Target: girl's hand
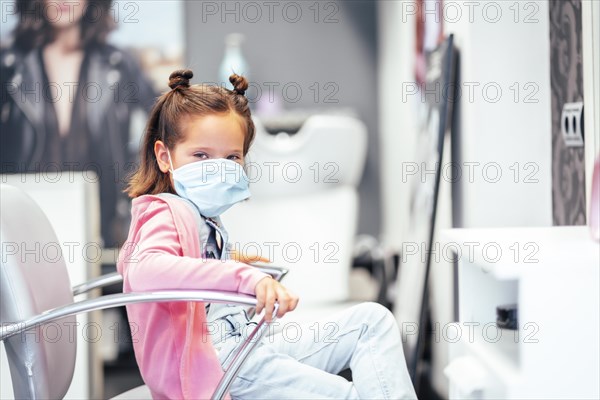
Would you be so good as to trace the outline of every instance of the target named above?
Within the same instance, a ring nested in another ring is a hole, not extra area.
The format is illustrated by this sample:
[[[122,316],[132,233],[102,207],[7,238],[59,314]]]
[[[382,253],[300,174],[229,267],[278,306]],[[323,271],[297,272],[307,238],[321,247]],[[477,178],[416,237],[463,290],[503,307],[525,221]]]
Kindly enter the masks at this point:
[[[230,252],[230,258],[235,261],[244,263],[249,264],[258,262],[269,263],[272,261],[264,257],[257,255],[245,255],[237,252],[236,250],[232,249]]]
[[[277,317],[283,317],[286,313],[295,309],[299,300],[298,296],[295,295],[290,292],[282,285],[274,279],[270,277],[265,277],[258,282],[255,288],[255,293],[257,301],[256,313],[259,314],[264,308],[265,312],[265,320],[269,322],[271,321],[275,302],[277,301],[279,305]]]

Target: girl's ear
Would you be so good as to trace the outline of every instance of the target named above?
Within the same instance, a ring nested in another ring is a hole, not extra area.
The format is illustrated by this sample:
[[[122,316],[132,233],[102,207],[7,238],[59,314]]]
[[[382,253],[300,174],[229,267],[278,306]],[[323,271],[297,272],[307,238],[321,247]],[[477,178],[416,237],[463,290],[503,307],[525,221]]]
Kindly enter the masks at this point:
[[[166,145],[161,141],[157,140],[154,145],[154,152],[157,163],[160,170],[164,173],[168,173],[171,166],[169,156]]]

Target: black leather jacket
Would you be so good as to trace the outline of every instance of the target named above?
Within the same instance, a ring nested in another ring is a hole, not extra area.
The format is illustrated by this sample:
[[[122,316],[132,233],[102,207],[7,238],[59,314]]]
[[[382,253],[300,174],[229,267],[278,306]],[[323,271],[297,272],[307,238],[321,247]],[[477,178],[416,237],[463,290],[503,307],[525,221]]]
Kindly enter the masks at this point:
[[[86,82],[79,82],[79,88],[90,82],[98,96],[91,100],[79,96],[79,101],[87,103],[81,109],[86,114],[83,119],[88,133],[89,146],[96,160],[102,161],[92,169],[99,174],[102,235],[105,247],[116,247],[126,238],[130,205],[127,198],[122,192],[128,175],[134,169],[143,125],[138,127],[137,132],[131,132],[132,113],[137,109],[144,110],[140,118],[144,122],[155,99],[156,94],[131,55],[109,45],[97,45],[86,49]],[[44,114],[48,100],[43,91],[44,73],[40,64],[39,48],[24,54],[13,48],[0,49],[0,78],[1,82],[0,117],[0,161],[2,173],[39,172],[47,135],[46,119]],[[36,86],[40,92],[35,94]]]

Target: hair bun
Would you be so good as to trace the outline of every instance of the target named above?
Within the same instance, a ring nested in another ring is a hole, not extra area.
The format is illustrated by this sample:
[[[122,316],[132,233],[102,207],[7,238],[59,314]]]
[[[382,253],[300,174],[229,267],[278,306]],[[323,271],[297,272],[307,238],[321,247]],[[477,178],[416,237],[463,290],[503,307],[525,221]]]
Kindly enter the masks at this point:
[[[248,89],[248,82],[245,77],[236,74],[232,74],[229,78],[230,83],[234,86],[234,92],[235,92],[240,95],[244,95],[246,90]]]
[[[175,89],[181,86],[181,87],[190,88],[190,80],[193,76],[193,72],[188,69],[184,70],[177,70],[171,73],[169,77],[169,86],[171,89]]]

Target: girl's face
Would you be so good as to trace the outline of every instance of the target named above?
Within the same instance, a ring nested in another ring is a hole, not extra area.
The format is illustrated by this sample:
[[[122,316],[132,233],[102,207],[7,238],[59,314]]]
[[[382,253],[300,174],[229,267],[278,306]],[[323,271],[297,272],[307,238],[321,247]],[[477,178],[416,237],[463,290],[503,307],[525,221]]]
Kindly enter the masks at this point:
[[[243,166],[244,162],[243,150],[245,134],[241,118],[231,112],[226,114],[217,114],[205,116],[189,116],[183,119],[180,126],[184,139],[178,143],[169,151],[174,169],[193,162],[204,160],[223,158],[237,162]],[[165,173],[169,171],[170,165],[166,146],[161,141],[157,141],[154,148],[155,154],[160,170]]]
[[[71,27],[79,23],[87,6],[87,0],[64,1],[50,0],[44,0],[43,9],[43,14],[47,21],[56,29],[62,29]]]

